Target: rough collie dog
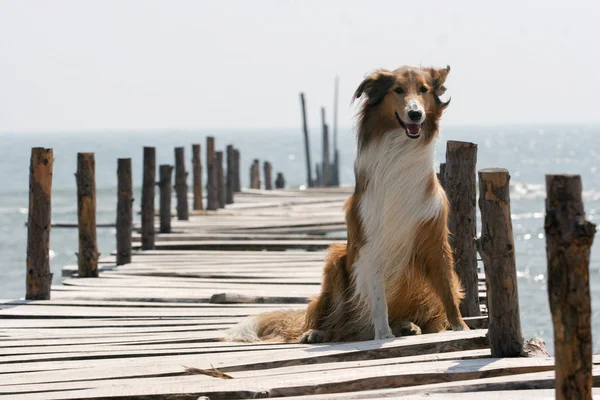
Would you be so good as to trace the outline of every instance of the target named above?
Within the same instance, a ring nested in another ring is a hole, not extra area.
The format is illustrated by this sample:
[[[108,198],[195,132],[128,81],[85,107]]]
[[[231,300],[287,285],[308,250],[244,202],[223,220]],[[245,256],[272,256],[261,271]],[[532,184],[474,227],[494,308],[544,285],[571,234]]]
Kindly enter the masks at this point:
[[[452,252],[448,242],[449,232],[447,228],[448,202],[434,171],[434,140],[437,136],[439,119],[449,103],[439,100],[445,90],[444,83],[450,69],[402,67],[394,71],[379,70],[366,77],[356,91],[355,97],[362,100],[357,126],[358,146],[355,167],[356,182],[354,194],[345,203],[348,245],[337,244],[330,247],[324,270],[321,293],[309,305],[306,311],[279,311],[249,317],[227,332],[227,339],[235,340],[299,341],[305,343],[369,340],[441,331],[451,326],[453,330],[468,330],[459,312],[459,302],[463,296],[461,286],[454,269]]]

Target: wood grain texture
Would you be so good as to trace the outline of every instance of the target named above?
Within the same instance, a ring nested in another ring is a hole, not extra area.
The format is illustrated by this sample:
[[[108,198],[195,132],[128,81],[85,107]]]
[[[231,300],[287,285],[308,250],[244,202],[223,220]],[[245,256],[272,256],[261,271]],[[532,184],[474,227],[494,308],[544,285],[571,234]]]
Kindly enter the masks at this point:
[[[507,170],[497,168],[479,170],[479,205],[481,212],[482,228],[481,237],[478,241],[479,251],[482,257],[485,269],[488,299],[487,304],[489,312],[489,331],[490,345],[493,357],[515,357],[523,355],[523,335],[521,325],[518,292],[516,264],[510,206],[510,192],[509,188],[510,176]]]
[[[207,203],[206,210],[216,210],[219,208],[218,193],[217,171],[216,167],[216,163],[215,142],[214,137],[209,136],[206,140],[207,140],[206,150],[207,150],[206,158],[207,168]]]
[[[234,192],[237,193],[241,192],[241,187],[240,164],[240,152],[239,150],[234,148],[233,153],[233,164]]]
[[[116,232],[116,251],[117,255],[116,260],[117,265],[127,264],[131,262],[132,246],[133,214],[133,202],[132,165],[130,157],[123,159],[118,159],[117,166],[118,187],[117,190],[117,209]]]
[[[265,161],[263,165],[263,172],[264,176],[265,190],[271,190],[273,189],[272,178],[272,166],[270,162],[266,161]]]
[[[160,165],[159,168],[159,178],[160,176],[159,185],[160,196],[159,209],[160,233],[171,233],[171,222],[172,214],[171,216],[172,184],[172,175],[173,167],[170,165]]]
[[[29,209],[27,225],[27,256],[26,265],[27,269],[26,278],[26,299],[33,300],[50,300],[51,292],[52,275],[50,268],[50,260],[49,255],[50,247],[51,213],[52,176],[54,158],[53,149],[39,148],[32,148],[31,152],[29,184]]]
[[[548,291],[554,329],[554,349],[556,360],[556,399],[592,399],[592,348],[591,305],[589,281],[589,272],[590,250],[597,227],[586,220],[582,198],[582,184],[580,175],[546,175],[546,209],[545,226],[548,267]]]
[[[201,144],[192,144],[192,165],[193,193],[194,194],[193,201],[193,210],[203,210],[203,186],[202,167],[201,148]]]
[[[225,203],[228,204],[234,204],[235,182],[234,170],[235,166],[234,153],[234,149],[232,145],[228,145],[226,149],[226,164],[227,168],[226,173],[226,180],[225,184],[226,188]]]
[[[143,152],[143,178],[142,189],[141,212],[141,231],[142,239],[141,248],[144,250],[150,250],[154,248],[154,237],[155,233],[154,226],[154,219],[155,207],[154,203],[156,176],[156,149],[153,147],[144,147]]]
[[[218,196],[218,208],[224,208],[226,203],[226,190],[223,161],[224,163],[224,155],[222,151],[216,151],[216,169]]]
[[[99,256],[97,240],[96,221],[96,197],[95,174],[95,162],[94,153],[78,153],[77,160],[77,170],[76,174],[77,190],[79,251],[77,255],[80,277],[98,277],[98,260]]]
[[[175,188],[177,200],[177,220],[189,220],[188,192],[187,177],[188,174],[185,167],[185,147],[177,147],[175,150]]]
[[[453,141],[447,141],[446,166],[444,181],[450,207],[450,211],[448,219],[448,226],[451,233],[450,242],[454,257],[455,270],[460,279],[464,290],[465,296],[460,305],[461,316],[476,316],[480,315],[479,301],[477,295],[477,256],[475,240],[476,236],[476,175],[477,145],[472,143]]]

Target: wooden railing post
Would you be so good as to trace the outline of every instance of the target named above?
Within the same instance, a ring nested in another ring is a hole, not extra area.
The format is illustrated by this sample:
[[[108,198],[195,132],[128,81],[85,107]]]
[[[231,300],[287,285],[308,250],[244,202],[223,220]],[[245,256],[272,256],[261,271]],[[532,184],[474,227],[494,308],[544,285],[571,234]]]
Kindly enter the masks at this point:
[[[142,250],[151,250],[155,248],[154,217],[154,201],[156,178],[156,152],[154,147],[144,147],[143,152],[143,181],[141,207],[141,246]]]
[[[53,149],[37,148],[32,148],[30,164],[29,195],[29,203],[27,249],[26,300],[49,300],[51,296],[52,273],[50,271],[49,245],[51,229],[51,207],[53,156]]]
[[[222,151],[216,151],[216,162],[218,197],[218,204],[219,208],[224,208],[226,203],[225,183],[223,161],[224,163],[224,155]]]
[[[175,187],[177,199],[177,216],[178,220],[188,220],[189,218],[188,198],[187,173],[185,169],[185,164],[184,147],[177,147],[175,150]]]
[[[171,190],[172,186],[172,175],[173,167],[170,165],[159,165],[159,174],[160,206],[159,210],[160,220],[160,233],[171,233],[171,206],[172,192]]]
[[[455,269],[464,288],[465,296],[460,305],[460,310],[463,317],[471,317],[480,315],[478,287],[476,240],[476,173],[477,145],[472,143],[453,141],[447,141],[446,168],[444,182],[450,206],[450,212],[448,220],[448,227],[451,233],[450,240],[454,257]]]
[[[116,226],[116,261],[117,265],[131,264],[132,247],[133,202],[132,173],[132,164],[130,158],[120,158],[118,162],[117,170],[118,182],[117,217]]]
[[[260,173],[259,160],[257,159],[256,158],[251,166],[250,175],[250,179],[251,185],[249,186],[253,189],[260,189]]]
[[[201,148],[200,144],[192,144],[192,159],[193,181],[193,194],[194,192],[193,209],[196,210],[203,210],[202,187],[202,171],[201,152]]]
[[[226,163],[227,167],[226,176],[226,189],[225,204],[233,204],[234,200],[234,150],[232,145],[228,145],[226,148],[227,158]]]
[[[311,168],[310,148],[308,131],[307,124],[306,107],[304,93],[300,93],[301,108],[302,112],[303,129],[305,149],[306,164],[307,172],[307,185],[310,189],[314,185],[312,177]]]
[[[241,192],[240,163],[240,154],[239,150],[234,148],[233,153],[233,166],[234,188],[234,192],[237,193]]]
[[[479,205],[481,212],[482,227],[481,236],[477,243],[484,265],[486,278],[488,317],[489,322],[488,333],[492,357],[496,358],[521,356],[523,352],[523,335],[521,327],[514,243],[511,218],[509,184],[510,176],[506,169],[495,168],[479,170]]]
[[[442,187],[446,190],[445,178],[446,170],[446,163],[440,163],[440,172],[437,174],[438,178],[439,181]]]
[[[219,206],[217,178],[216,161],[215,146],[214,141],[214,137],[207,137],[207,154],[206,158],[207,166],[207,203],[206,210],[217,210]]]
[[[546,175],[546,188],[547,192],[545,226],[548,269],[548,289],[550,306],[554,328],[555,378],[556,399],[592,399],[592,339],[589,273],[590,250],[597,227],[586,220],[582,198],[582,183],[579,175]]]
[[[277,173],[277,177],[275,183],[277,189],[284,189],[285,187],[285,181],[283,173]]]
[[[270,162],[266,161],[265,161],[263,166],[265,183],[265,189],[267,190],[271,190],[273,189],[272,180],[272,167]]]
[[[78,153],[76,178],[77,186],[78,222],[79,240],[78,265],[78,271],[79,277],[98,277],[98,258],[99,256],[97,243],[96,220],[96,199],[95,176],[95,164],[94,153]]]

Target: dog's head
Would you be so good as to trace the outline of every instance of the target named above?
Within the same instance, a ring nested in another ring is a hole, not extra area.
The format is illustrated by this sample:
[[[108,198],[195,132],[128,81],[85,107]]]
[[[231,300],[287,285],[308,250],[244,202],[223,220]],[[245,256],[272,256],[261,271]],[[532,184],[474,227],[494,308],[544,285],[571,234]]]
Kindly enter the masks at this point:
[[[442,69],[402,67],[393,71],[378,70],[366,77],[355,92],[355,98],[363,98],[362,108],[359,114],[361,126],[359,135],[379,136],[391,131],[397,131],[400,127],[409,139],[420,139],[428,143],[434,137],[438,130],[438,121],[449,102],[441,102],[440,97],[446,90],[444,83],[450,70],[448,66]]]

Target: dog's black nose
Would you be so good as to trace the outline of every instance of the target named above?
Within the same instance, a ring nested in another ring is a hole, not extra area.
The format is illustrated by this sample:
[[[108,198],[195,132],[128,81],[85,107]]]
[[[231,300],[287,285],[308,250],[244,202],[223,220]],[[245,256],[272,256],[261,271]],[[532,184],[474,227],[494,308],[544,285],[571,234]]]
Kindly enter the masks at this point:
[[[422,116],[422,112],[420,111],[410,110],[412,111],[408,111],[408,116],[411,121],[418,122],[421,120]]]

